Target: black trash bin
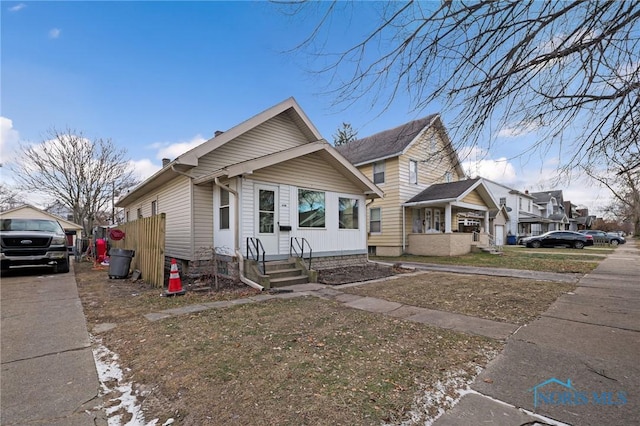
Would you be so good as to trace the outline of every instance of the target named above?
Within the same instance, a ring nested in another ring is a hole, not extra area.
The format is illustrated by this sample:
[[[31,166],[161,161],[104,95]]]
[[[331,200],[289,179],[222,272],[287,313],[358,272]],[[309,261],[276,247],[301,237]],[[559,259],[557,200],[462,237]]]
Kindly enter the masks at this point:
[[[116,248],[112,248],[109,252],[110,259],[109,260],[109,278],[128,278],[129,272],[131,261],[135,254],[135,250],[129,250]]]

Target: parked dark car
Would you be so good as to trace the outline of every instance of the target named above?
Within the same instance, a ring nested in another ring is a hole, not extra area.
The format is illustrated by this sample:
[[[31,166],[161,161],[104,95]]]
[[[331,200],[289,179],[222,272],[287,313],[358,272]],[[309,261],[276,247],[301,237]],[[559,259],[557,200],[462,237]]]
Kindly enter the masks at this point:
[[[592,246],[594,243],[593,236],[571,231],[551,231],[537,236],[527,237],[520,239],[520,244],[533,248],[562,246],[571,247],[578,249],[582,249],[586,246]]]
[[[620,244],[624,244],[626,242],[625,238],[621,236],[616,233],[608,233],[604,231],[598,230],[582,230],[578,232],[586,235],[590,235],[594,238],[594,242],[607,243],[616,246]]]
[[[0,219],[0,265],[3,274],[11,268],[38,267],[46,266],[51,267],[58,273],[64,273],[69,272],[69,257],[67,245],[67,239],[63,228],[56,220],[40,219]]]

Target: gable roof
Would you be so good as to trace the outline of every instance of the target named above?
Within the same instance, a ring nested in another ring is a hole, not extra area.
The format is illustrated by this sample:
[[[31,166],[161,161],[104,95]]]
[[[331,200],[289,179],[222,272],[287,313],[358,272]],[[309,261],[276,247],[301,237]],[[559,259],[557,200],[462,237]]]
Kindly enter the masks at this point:
[[[494,210],[500,208],[485,185],[482,178],[476,178],[453,182],[436,184],[430,186],[403,204],[405,206],[425,206],[440,203],[447,203],[452,202],[459,203],[472,191],[476,190],[486,204],[487,210]]]
[[[558,202],[558,204],[563,203],[563,190],[552,190],[549,191],[535,192],[529,194],[535,198],[534,202],[539,203],[545,203],[549,202],[551,198],[555,198]]]
[[[406,202],[406,204],[426,201],[445,200],[451,200],[459,197],[466,192],[478,182],[481,181],[479,177],[474,179],[470,179],[447,183],[434,184],[429,187]]]
[[[18,218],[25,214],[30,214],[29,218],[50,218],[58,221],[65,230],[83,230],[82,226],[70,221],[64,219],[60,217],[28,204],[26,204],[21,206],[1,212],[0,213],[0,218]]]
[[[239,170],[256,170],[278,162],[284,161],[322,149],[328,153],[327,158],[332,161],[334,165],[339,164],[341,169],[346,171],[352,181],[357,182],[360,187],[365,189],[366,194],[374,198],[382,197],[383,193],[365,176],[331,147],[322,137],[292,96],[245,121],[180,155],[157,172],[118,200],[116,206],[121,207],[136,200],[148,192],[168,182],[180,174],[189,176],[197,183],[203,183],[213,180],[217,177],[242,174]],[[306,140],[302,145],[258,158],[245,161],[235,164],[230,164],[225,167],[202,176],[195,176],[188,174],[189,170],[197,166],[200,158],[209,153],[280,114],[286,115],[300,130]]]
[[[403,153],[410,144],[425,128],[429,126],[438,115],[432,114],[423,118],[406,123],[391,129],[385,130],[370,136],[353,141],[336,147],[341,154],[356,166],[397,156]]]
[[[352,163],[358,167],[367,164],[399,156],[405,153],[426,130],[431,127],[436,128],[444,135],[445,147],[455,168],[460,176],[465,176],[457,154],[453,148],[439,114],[432,114],[420,119],[414,120],[391,129],[385,130],[370,136],[353,141],[335,148]]]

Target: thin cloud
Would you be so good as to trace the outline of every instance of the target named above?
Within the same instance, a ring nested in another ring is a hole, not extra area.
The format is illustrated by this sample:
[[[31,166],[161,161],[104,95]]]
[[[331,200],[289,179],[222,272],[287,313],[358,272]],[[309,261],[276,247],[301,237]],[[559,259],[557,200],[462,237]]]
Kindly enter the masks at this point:
[[[172,160],[184,153],[205,142],[205,138],[198,134],[190,140],[172,143],[166,142],[162,142],[151,145],[152,148],[158,149],[156,156],[157,159],[162,159],[167,158]]]
[[[497,134],[498,137],[511,138],[522,136],[530,133],[534,132],[541,127],[539,123],[535,123],[531,121],[527,122],[515,123],[501,129]]]
[[[50,30],[48,34],[49,38],[54,39],[60,38],[59,37],[61,33],[61,30],[57,28],[54,28]]]
[[[142,159],[140,160],[130,161],[130,166],[133,170],[134,176],[142,181],[148,178],[162,168],[154,163],[148,159]]]
[[[14,129],[12,120],[8,118],[0,116],[0,164],[4,164],[9,161],[11,161],[12,155],[18,145],[19,139],[20,139],[18,131]]]
[[[8,8],[8,11],[11,12],[17,12],[27,7],[27,5],[23,3],[20,3],[16,5]]]

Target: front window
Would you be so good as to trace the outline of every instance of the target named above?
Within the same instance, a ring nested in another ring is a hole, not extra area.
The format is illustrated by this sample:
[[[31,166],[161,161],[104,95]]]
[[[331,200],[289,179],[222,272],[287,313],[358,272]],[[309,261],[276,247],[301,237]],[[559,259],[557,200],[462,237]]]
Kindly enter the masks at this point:
[[[154,216],[157,214],[157,201],[152,201],[151,204],[151,215]]]
[[[519,197],[519,209],[522,210],[523,208],[523,201],[522,197]]]
[[[417,171],[418,165],[417,161],[413,160],[410,160],[409,165],[409,183],[412,184],[417,184],[418,182],[418,178]]]
[[[228,191],[220,187],[220,192],[219,225],[219,229],[229,229],[230,225],[229,216],[230,209],[229,204],[230,195],[229,197],[229,191]]]
[[[298,223],[300,228],[325,228],[325,193],[323,192],[302,189],[298,189]]]
[[[139,208],[137,210],[137,218],[139,219],[143,217],[142,214],[142,210],[143,209]]]
[[[432,210],[430,209],[425,209],[425,230],[433,229],[432,228]]]
[[[444,179],[445,177],[445,182],[448,183],[452,182],[452,173],[450,171],[446,171],[445,174]]]
[[[375,184],[380,184],[385,182],[385,161],[382,161],[374,163],[373,168],[373,180]]]
[[[440,210],[434,210],[434,229],[440,231],[441,223],[441,214]]]
[[[506,197],[502,197],[501,199],[500,197],[499,204],[502,206],[506,205]]]
[[[369,228],[371,233],[380,233],[381,231],[381,209],[379,208],[371,208],[370,211],[370,219]]]
[[[339,229],[358,229],[358,200],[354,199],[339,197]]]

